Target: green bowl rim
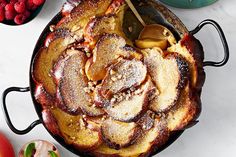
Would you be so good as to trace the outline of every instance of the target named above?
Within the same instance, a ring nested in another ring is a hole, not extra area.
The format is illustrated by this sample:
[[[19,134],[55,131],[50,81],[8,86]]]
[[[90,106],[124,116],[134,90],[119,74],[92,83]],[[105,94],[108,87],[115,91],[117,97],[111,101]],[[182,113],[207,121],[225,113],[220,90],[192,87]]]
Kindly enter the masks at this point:
[[[179,2],[179,0],[175,1],[177,0],[159,0],[162,2],[165,4],[166,4],[173,7],[185,9],[195,9],[205,7],[214,3],[218,1],[219,0],[214,0],[210,2],[208,1],[202,2],[200,7],[200,5],[198,5],[198,6],[193,3],[191,4],[193,5],[189,5],[185,3],[187,2]]]

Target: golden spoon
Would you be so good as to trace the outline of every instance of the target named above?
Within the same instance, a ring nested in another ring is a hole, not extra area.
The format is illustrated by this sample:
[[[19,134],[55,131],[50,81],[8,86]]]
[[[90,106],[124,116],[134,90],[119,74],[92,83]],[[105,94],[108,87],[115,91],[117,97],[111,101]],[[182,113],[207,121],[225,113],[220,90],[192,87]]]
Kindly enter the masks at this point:
[[[135,41],[136,46],[142,49],[147,48],[158,47],[164,50],[168,47],[168,42],[171,46],[172,45],[176,43],[176,38],[175,40],[174,36],[170,30],[163,26],[159,24],[155,24],[147,25],[146,24],[136,9],[131,1],[132,0],[125,0],[128,5],[136,17],[144,27],[139,36],[139,39]]]

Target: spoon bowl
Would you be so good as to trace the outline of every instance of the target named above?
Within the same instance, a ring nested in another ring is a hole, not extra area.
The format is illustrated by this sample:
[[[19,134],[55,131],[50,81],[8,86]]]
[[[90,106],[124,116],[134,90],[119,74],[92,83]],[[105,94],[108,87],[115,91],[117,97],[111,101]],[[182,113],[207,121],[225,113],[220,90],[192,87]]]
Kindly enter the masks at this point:
[[[130,0],[125,0],[129,7],[132,11],[135,16],[140,23],[142,24],[143,28],[139,35],[138,40],[135,41],[135,43],[137,47],[142,49],[149,48],[158,47],[162,49],[162,50],[166,50],[168,46],[168,45],[172,45],[176,44],[176,40],[174,36],[171,31],[167,28],[159,24],[153,24],[147,25]]]

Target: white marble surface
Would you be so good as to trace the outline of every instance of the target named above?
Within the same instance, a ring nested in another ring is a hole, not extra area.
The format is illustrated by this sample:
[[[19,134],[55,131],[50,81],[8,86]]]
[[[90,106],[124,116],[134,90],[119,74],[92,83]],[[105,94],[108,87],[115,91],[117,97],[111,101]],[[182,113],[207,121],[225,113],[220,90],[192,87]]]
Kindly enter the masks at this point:
[[[230,62],[224,68],[206,68],[207,77],[202,95],[203,111],[199,119],[200,123],[187,131],[172,145],[167,149],[159,154],[159,157],[184,157],[188,156],[195,157],[223,157],[221,156],[231,157],[236,156],[236,69],[236,53],[233,52],[236,50],[236,8],[236,0],[220,0],[211,6],[193,10],[189,10],[170,8],[186,25],[191,31],[199,22],[205,19],[210,18],[219,22],[225,32],[231,51]],[[32,51],[39,35],[45,26],[60,8],[64,0],[48,0],[40,15],[33,21],[25,25],[16,27],[11,27],[0,24],[0,94],[6,88],[12,86],[28,86],[29,67]],[[29,94],[11,94],[8,98],[9,109],[13,121],[16,127],[22,129],[29,125],[33,120],[37,119]],[[16,135],[9,129],[5,122],[2,111],[0,111],[0,131],[5,133],[10,139],[14,146],[16,154],[22,145],[30,140],[37,139],[45,139],[53,142],[57,144],[63,157],[74,157],[75,155],[64,149],[53,139],[41,125],[37,127],[28,134],[23,136]],[[214,29],[207,27],[196,36],[203,42],[207,59],[218,60],[222,59],[222,47],[220,43],[219,38]]]

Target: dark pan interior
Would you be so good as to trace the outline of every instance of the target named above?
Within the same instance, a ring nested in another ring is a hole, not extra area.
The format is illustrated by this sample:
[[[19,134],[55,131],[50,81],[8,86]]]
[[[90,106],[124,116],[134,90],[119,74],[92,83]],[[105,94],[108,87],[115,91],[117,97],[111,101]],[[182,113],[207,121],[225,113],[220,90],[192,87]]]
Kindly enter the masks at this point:
[[[170,11],[165,7],[157,2],[153,0],[142,0],[143,4],[142,6],[137,5],[137,1],[133,1],[137,8],[141,14],[141,15],[145,17],[147,23],[158,23],[163,25],[170,29],[173,33],[177,39],[180,39],[183,34],[188,32],[188,31],[182,22]],[[41,121],[42,121],[42,113],[41,115],[42,110],[41,105],[36,101],[34,96],[35,86],[31,73],[32,69],[33,62],[36,55],[39,50],[43,45],[47,35],[50,33],[49,26],[58,23],[58,21],[62,18],[61,13],[58,13],[49,23],[45,28],[41,34],[36,44],[32,57],[30,71],[30,87],[32,99],[35,107],[35,109]],[[61,137],[53,135],[48,131],[54,139],[67,149],[76,154],[82,156],[86,157],[90,156],[88,154],[84,154],[75,149],[71,146],[65,143],[63,139]],[[160,152],[166,148],[174,142],[183,132],[184,131],[180,131],[172,133],[167,143],[161,147],[156,149],[153,153],[152,155],[154,155]],[[136,22],[132,22],[131,24],[135,23]]]

